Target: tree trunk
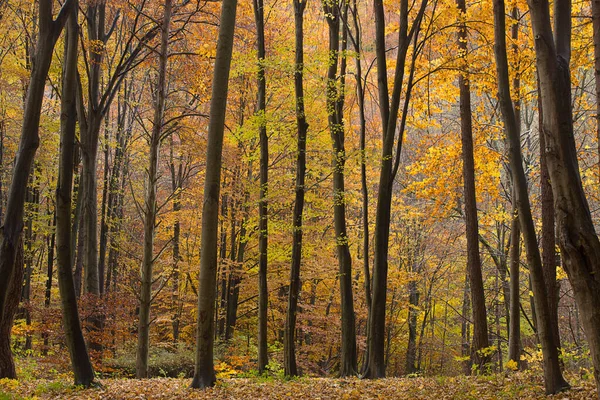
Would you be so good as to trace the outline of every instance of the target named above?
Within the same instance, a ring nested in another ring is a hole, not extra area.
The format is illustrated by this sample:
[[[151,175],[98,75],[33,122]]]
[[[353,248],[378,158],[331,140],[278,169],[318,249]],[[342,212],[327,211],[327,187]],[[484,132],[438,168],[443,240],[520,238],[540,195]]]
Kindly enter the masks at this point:
[[[171,180],[173,196],[173,200],[172,209],[175,214],[175,220],[173,224],[172,254],[173,272],[172,290],[173,316],[172,326],[173,332],[173,340],[175,344],[179,341],[180,321],[183,303],[180,297],[179,289],[180,285],[180,277],[179,262],[181,261],[180,250],[180,227],[179,212],[181,209],[181,197],[180,193],[182,189],[182,168],[181,161],[176,171],[173,153],[173,138],[171,135],[170,140],[170,160]]]
[[[465,278],[463,293],[462,313],[461,330],[461,357],[464,359],[463,364],[463,371],[465,375],[471,374],[471,364],[472,360],[470,356],[470,347],[471,349],[470,340],[470,322],[467,318],[471,308],[469,290],[469,274],[467,270]]]
[[[306,138],[308,127],[305,116],[304,101],[303,73],[304,61],[303,43],[304,39],[303,32],[303,14],[306,7],[306,1],[294,0],[295,22],[295,72],[294,76],[296,105],[297,137],[297,148],[295,198],[293,216],[293,236],[289,291],[284,336],[284,372],[286,376],[297,376],[298,372],[296,363],[295,344],[296,316],[298,299],[300,288],[300,273],[302,246],[302,229],[305,188],[306,156]]]
[[[542,230],[541,238],[542,256],[542,264],[547,294],[547,298],[550,318],[549,323],[553,333],[553,337],[555,341],[555,346],[560,350],[560,336],[558,323],[559,285],[557,281],[557,259],[555,237],[554,197],[553,199],[552,188],[548,171],[545,151],[540,151],[540,171]],[[539,137],[540,149],[546,148],[543,131],[543,106],[540,100],[538,109],[540,133]]]
[[[420,293],[418,289],[418,282],[412,279],[408,284],[409,297],[408,320],[408,328],[409,332],[407,348],[405,372],[407,374],[412,374],[417,372],[416,358],[417,322]]]
[[[23,183],[27,181],[39,143],[39,125],[42,102],[44,97],[45,83],[52,58],[53,50],[73,4],[73,0],[67,0],[63,5],[55,20],[52,19],[52,0],[40,0],[38,9],[39,31],[31,77],[27,91],[23,117],[23,123],[18,153],[15,161],[4,221],[0,234],[0,349],[0,378],[15,378],[15,370],[10,347],[10,332],[19,297],[23,273],[23,263],[17,261],[17,254],[22,243],[23,220],[25,199],[27,188]]]
[[[544,114],[543,119],[543,131],[546,146],[545,151],[555,202],[555,214],[558,231],[558,241],[566,270],[580,311],[594,366],[596,383],[600,394],[600,242],[597,237],[580,176],[572,122],[570,70],[569,66],[571,22],[570,1],[562,0],[556,3],[555,12],[555,37],[561,39],[555,42],[550,21],[548,0],[541,0],[537,2],[530,1],[529,5],[535,41],[536,59]]]
[[[152,292],[154,256],[153,252],[157,210],[156,205],[157,201],[156,197],[158,173],[159,154],[163,124],[163,120],[167,90],[166,76],[167,72],[169,37],[169,28],[171,17],[172,0],[165,0],[164,7],[164,13],[161,30],[161,41],[159,53],[159,62],[156,89],[156,101],[154,105],[154,116],[150,141],[147,189],[145,205],[146,205],[144,225],[144,243],[141,276],[140,301],[138,327],[138,338],[136,358],[136,378],[148,378],[148,363],[150,320],[150,309],[153,297]]]
[[[268,296],[267,276],[268,244],[268,166],[269,162],[268,141],[266,126],[266,81],[264,69],[265,57],[264,16],[264,7],[263,0],[253,0],[257,35],[257,55],[258,61],[257,84],[258,88],[257,99],[257,111],[259,115],[260,169],[259,232],[259,269],[258,278],[259,298],[258,321],[258,367],[259,373],[263,373],[268,363],[267,342],[267,318]]]
[[[365,295],[367,310],[370,309],[372,300],[371,295],[370,264],[370,253],[369,214],[369,203],[366,164],[366,128],[365,105],[365,91],[363,81],[361,58],[361,34],[358,18],[358,12],[357,1],[353,0],[353,14],[354,35],[352,38],[356,55],[355,59],[357,94],[357,99],[359,110],[360,132],[361,181],[362,208],[363,248],[363,262],[364,284]]]
[[[56,234],[56,209],[53,213],[53,217],[50,224],[51,230],[50,236],[47,240],[48,253],[47,264],[47,274],[44,297],[44,307],[47,312],[50,307],[51,303],[51,293],[53,276],[54,258],[54,254]],[[43,339],[43,348],[42,353],[45,357],[48,352],[49,343],[48,336],[48,332],[44,331],[42,335]]]
[[[458,42],[459,52],[463,58],[463,69],[459,76],[460,102],[461,135],[463,168],[465,211],[466,236],[467,242],[467,260],[472,301],[473,329],[472,351],[471,356],[478,372],[483,372],[485,365],[490,360],[485,349],[490,346],[489,342],[485,298],[479,249],[479,238],[477,212],[475,180],[471,104],[470,86],[467,65],[466,55],[468,50],[467,45],[467,28],[464,20],[459,23]],[[457,0],[458,8],[462,15],[466,15],[466,7],[465,0]]]
[[[198,292],[198,317],[196,343],[196,357],[194,377],[191,386],[195,388],[204,388],[213,386],[216,380],[213,357],[214,331],[214,320],[217,256],[217,238],[218,216],[221,179],[222,150],[229,77],[232,53],[237,4],[237,0],[224,0],[222,7],[214,71],[210,109],[210,118],[208,130],[208,142],[206,156],[204,199],[202,217],[201,253]]]
[[[354,376],[357,371],[356,340],[355,323],[352,284],[351,257],[349,248],[346,224],[346,207],[344,177],[344,171],[346,159],[345,148],[345,138],[343,112],[345,97],[346,52],[347,28],[348,4],[329,4],[324,0],[323,5],[329,30],[329,60],[327,74],[327,89],[326,93],[328,116],[328,122],[333,149],[333,177],[334,225],[338,263],[339,267],[341,304],[342,323],[340,359],[340,377]],[[342,29],[342,36],[340,44],[340,20],[344,21]],[[340,69],[338,76],[338,60]]]
[[[61,301],[65,338],[69,351],[75,384],[89,387],[94,380],[94,372],[92,367],[81,327],[77,305],[77,299],[72,272],[71,213],[72,186],[76,121],[76,79],[78,36],[77,0],[73,4],[74,10],[69,18],[65,43],[65,53],[63,71],[63,86],[61,102],[61,145],[59,175],[56,193],[56,229],[58,278]]]
[[[408,22],[409,10],[409,0],[400,0],[399,25],[399,43],[391,98],[390,100],[387,73],[385,31],[385,14],[382,0],[374,0],[374,7],[376,31],[375,35],[379,101],[379,105],[382,124],[383,140],[374,237],[375,249],[373,275],[372,302],[369,314],[368,336],[367,340],[368,352],[367,364],[364,369],[363,378],[378,378],[385,377],[385,321],[390,221],[394,179],[398,170],[404,129],[412,85],[415,63],[418,51],[413,52],[400,126],[396,129],[399,115],[400,99],[402,92],[408,48],[412,40],[416,40],[427,2],[427,0],[422,0],[410,31]],[[400,132],[396,141],[396,130]],[[397,146],[394,158],[394,145]]]
[[[598,155],[600,158],[600,0],[591,0],[592,12],[593,35],[594,49],[594,68],[595,82],[596,104],[596,118],[597,122],[596,129],[596,136],[598,143]],[[600,178],[600,161],[599,163],[599,180]]]
[[[521,367],[520,355],[521,357],[521,350],[520,301],[520,227],[517,207],[515,202],[513,209],[513,217],[511,223],[511,228],[510,267],[510,322],[508,358],[517,363],[517,367]]]
[[[561,374],[554,336],[550,322],[549,308],[543,269],[531,212],[526,179],[523,167],[519,129],[517,125],[511,98],[506,49],[505,26],[505,11],[504,0],[494,0],[495,52],[497,65],[499,100],[509,144],[509,153],[515,196],[515,201],[517,206],[520,226],[522,230],[529,266],[538,326],[538,334],[544,358],[544,373],[546,394],[553,394],[570,387]]]

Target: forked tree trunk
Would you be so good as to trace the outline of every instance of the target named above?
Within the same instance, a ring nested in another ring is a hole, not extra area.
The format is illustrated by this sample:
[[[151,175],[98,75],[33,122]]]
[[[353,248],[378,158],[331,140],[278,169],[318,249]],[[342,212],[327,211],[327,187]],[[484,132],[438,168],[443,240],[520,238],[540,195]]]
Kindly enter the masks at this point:
[[[144,243],[141,273],[140,303],[138,325],[138,337],[136,357],[136,378],[148,378],[148,363],[150,322],[150,309],[153,297],[152,292],[154,256],[154,236],[156,223],[157,201],[156,197],[158,173],[159,153],[163,129],[163,120],[167,89],[166,78],[167,72],[169,37],[172,5],[171,0],[164,0],[164,13],[161,30],[161,41],[159,53],[159,61],[156,91],[156,101],[154,107],[154,114],[151,137],[149,143],[150,147],[148,172],[147,191],[145,203],[146,207],[144,214]]]
[[[284,333],[284,372],[286,376],[298,376],[295,351],[295,338],[297,305],[300,288],[300,273],[302,246],[302,229],[305,188],[306,156],[306,138],[308,127],[305,116],[303,77],[304,60],[303,43],[303,15],[307,4],[306,0],[294,0],[295,24],[295,72],[294,77],[296,105],[297,137],[297,149],[295,195],[294,209],[293,213],[292,254],[290,273],[290,280],[286,318]]]
[[[195,371],[191,386],[195,388],[205,388],[213,386],[216,380],[213,357],[214,337],[214,317],[216,286],[217,254],[217,240],[223,139],[229,78],[236,16],[237,0],[223,0],[213,78],[206,158],[204,198],[202,216],[202,226],[200,267],[198,291],[198,302]]]
[[[90,386],[94,379],[94,373],[88,353],[81,326],[77,304],[77,298],[72,271],[71,214],[73,170],[76,123],[77,119],[76,108],[76,80],[78,36],[77,0],[74,4],[74,11],[69,18],[65,43],[65,53],[63,69],[63,86],[61,102],[61,147],[58,183],[56,193],[56,230],[58,278],[63,318],[63,326],[67,345],[69,352],[76,385]]]
[[[398,123],[401,97],[404,85],[404,75],[407,58],[408,49],[412,41],[416,39],[428,1],[422,0],[412,25],[409,30],[409,0],[400,0],[397,58],[391,98],[390,99],[387,72],[385,33],[385,14],[382,0],[374,0],[374,9],[376,30],[375,34],[379,103],[382,126],[382,148],[374,239],[375,252],[372,285],[372,303],[369,313],[367,334],[368,358],[363,374],[363,378],[385,378],[385,324],[390,223],[394,178],[398,170],[403,138],[404,128],[410,100],[415,63],[418,52],[413,46],[412,64],[409,69],[409,78],[407,83],[400,127]]]
[[[542,348],[544,363],[545,390],[547,394],[553,394],[569,387],[568,383],[564,380],[560,368],[556,343],[550,321],[550,315],[543,269],[530,207],[527,184],[522,161],[520,136],[517,125],[511,98],[505,35],[505,11],[504,0],[494,0],[495,51],[498,79],[498,96],[509,144],[509,154],[514,187],[515,201],[518,209],[519,221],[523,234],[529,267],[536,311],[538,335]]]
[[[23,183],[27,181],[39,143],[39,123],[46,80],[56,42],[63,28],[73,4],[73,0],[68,0],[64,3],[55,20],[53,20],[52,0],[40,0],[38,10],[39,31],[35,54],[35,58],[26,97],[19,148],[13,170],[13,175],[9,191],[5,217],[0,235],[0,378],[15,378],[16,374],[10,346],[10,333],[20,293],[23,273],[23,264],[17,260],[17,254],[22,243],[23,220],[25,199],[27,188]]]

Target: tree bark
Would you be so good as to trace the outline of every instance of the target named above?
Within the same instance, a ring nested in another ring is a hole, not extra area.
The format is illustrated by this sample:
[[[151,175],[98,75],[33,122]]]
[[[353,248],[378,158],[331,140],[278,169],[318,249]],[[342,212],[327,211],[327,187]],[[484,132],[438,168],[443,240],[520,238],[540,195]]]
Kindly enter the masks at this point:
[[[521,363],[520,358],[521,354],[521,350],[520,301],[520,227],[517,207],[515,202],[513,209],[513,216],[511,224],[510,271],[510,313],[508,354],[509,360],[517,362],[517,367],[521,367]]]
[[[366,164],[366,128],[365,105],[365,90],[363,80],[361,57],[362,52],[361,47],[361,32],[358,17],[358,12],[357,1],[353,0],[353,19],[354,31],[353,42],[356,55],[355,59],[357,100],[359,110],[360,132],[361,181],[362,208],[363,248],[363,262],[364,284],[365,295],[367,310],[370,309],[372,301],[371,291],[370,266],[370,252],[369,213],[369,203]]]
[[[545,152],[555,201],[555,214],[558,231],[558,241],[566,270],[580,311],[594,366],[594,374],[600,394],[600,242],[597,237],[580,176],[574,137],[572,117],[570,71],[569,65],[571,21],[570,0],[559,0],[555,9],[555,36],[562,39],[558,42],[554,41],[550,18],[548,0],[542,0],[529,3],[535,41],[536,61],[544,113],[543,120],[543,131],[546,148],[541,150]]]
[[[144,225],[144,243],[141,273],[140,303],[138,325],[138,337],[136,359],[136,378],[148,378],[148,363],[150,322],[150,309],[153,297],[152,292],[154,256],[154,236],[156,223],[157,201],[156,197],[158,173],[159,153],[163,128],[164,111],[167,94],[167,69],[169,45],[169,38],[172,4],[171,0],[164,0],[164,12],[161,30],[161,38],[158,64],[158,74],[156,88],[156,101],[154,105],[154,113],[152,131],[149,144],[150,146],[148,172],[147,191],[145,203],[146,207]]]
[[[58,278],[63,318],[63,326],[74,375],[75,384],[88,387],[94,382],[94,373],[90,360],[82,330],[77,305],[77,299],[72,272],[71,215],[72,186],[76,121],[77,121],[76,104],[76,80],[78,36],[77,0],[75,1],[68,23],[65,44],[65,53],[63,69],[63,86],[61,102],[61,145],[59,175],[56,193],[56,230]]]
[[[339,270],[341,315],[342,333],[341,331],[340,370],[340,377],[354,376],[357,371],[356,338],[353,296],[352,289],[352,261],[349,249],[346,221],[346,209],[344,171],[346,159],[345,148],[345,138],[343,112],[345,97],[346,52],[348,4],[329,3],[324,0],[323,5],[329,30],[329,58],[327,74],[327,89],[326,93],[328,117],[328,122],[333,149],[333,173],[334,227]],[[341,43],[340,42],[340,19],[343,20]]]
[[[293,218],[293,232],[292,255],[290,273],[290,280],[286,318],[284,333],[284,372],[286,376],[298,376],[295,349],[296,313],[300,288],[300,272],[303,234],[302,229],[305,188],[306,156],[306,138],[308,127],[305,116],[303,79],[304,59],[303,43],[304,39],[303,32],[303,15],[307,4],[306,0],[294,0],[295,24],[295,72],[294,77],[296,105],[297,137],[297,149],[295,195]]]
[[[0,234],[0,342],[0,378],[16,378],[10,345],[10,332],[19,297],[23,273],[23,263],[17,261],[17,254],[22,243],[23,220],[25,199],[27,188],[23,183],[27,181],[39,143],[39,123],[46,80],[56,42],[63,28],[73,4],[73,0],[68,0],[64,3],[55,20],[53,21],[52,0],[40,0],[38,9],[39,33],[35,53],[35,58],[26,97],[19,148],[13,170],[13,175],[8,194],[8,200],[3,224]]]
[[[511,98],[506,49],[505,26],[505,11],[504,0],[494,0],[495,51],[498,79],[498,96],[509,144],[509,153],[515,196],[515,201],[517,206],[520,226],[522,230],[529,266],[538,326],[538,334],[542,349],[544,360],[544,373],[546,394],[553,394],[568,388],[569,384],[563,378],[560,368],[556,343],[550,322],[549,307],[543,269],[531,212],[526,179],[523,167],[519,129],[517,125]]]
[[[257,98],[257,111],[259,115],[260,166],[259,231],[259,268],[258,281],[259,295],[258,324],[258,368],[260,375],[264,372],[268,363],[267,340],[267,317],[268,297],[267,274],[268,248],[268,167],[269,161],[268,140],[266,126],[266,80],[264,67],[265,59],[264,14],[263,0],[253,0],[257,35],[257,61],[258,65],[257,82],[258,89]]]
[[[232,54],[237,4],[237,0],[224,0],[222,7],[213,79],[206,160],[204,196],[202,219],[201,253],[198,292],[198,316],[196,342],[196,357],[194,377],[191,386],[195,388],[205,388],[213,386],[216,380],[213,357],[214,331],[214,320],[217,256],[217,238],[218,216],[221,179],[222,150],[230,67]]]
[[[368,318],[367,361],[363,374],[363,378],[385,378],[385,319],[387,284],[389,240],[390,221],[394,179],[398,170],[406,116],[410,99],[415,62],[418,51],[413,52],[405,94],[404,106],[397,141],[396,135],[401,95],[403,91],[405,70],[408,48],[412,40],[416,39],[428,0],[422,0],[417,14],[410,30],[408,22],[409,8],[408,0],[400,0],[399,25],[399,43],[397,51],[396,67],[393,82],[392,95],[390,100],[387,73],[385,31],[385,14],[382,0],[374,0],[374,8],[376,31],[375,36],[379,101],[383,138],[374,238],[375,250],[372,285],[372,302]],[[398,146],[394,158],[394,145]]]
[[[597,122],[596,129],[596,137],[598,141],[598,155],[600,159],[600,0],[591,0],[592,12],[593,39],[594,47],[594,68],[595,82],[596,104],[596,118]],[[600,180],[600,161],[599,164],[599,172],[598,176]]]
[[[458,39],[459,52],[463,60],[463,69],[459,75],[461,135],[463,168],[466,234],[467,244],[467,258],[472,304],[473,326],[473,335],[471,356],[478,372],[483,372],[485,366],[489,361],[489,354],[484,350],[490,346],[488,335],[487,317],[479,248],[479,238],[477,212],[475,180],[471,104],[471,99],[466,56],[468,51],[467,44],[467,29],[464,19],[466,12],[465,0],[457,0],[457,5],[461,15],[461,20],[459,24]]]

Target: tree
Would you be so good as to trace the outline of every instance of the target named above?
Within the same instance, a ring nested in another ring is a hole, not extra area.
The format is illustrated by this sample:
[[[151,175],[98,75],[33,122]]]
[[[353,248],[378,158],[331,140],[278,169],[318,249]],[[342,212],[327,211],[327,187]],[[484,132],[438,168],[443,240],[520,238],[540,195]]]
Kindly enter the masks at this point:
[[[305,113],[303,76],[304,64],[304,35],[303,28],[304,16],[307,0],[294,0],[295,30],[295,58],[294,81],[296,108],[297,145],[295,193],[293,216],[292,251],[287,309],[284,334],[284,371],[286,376],[298,376],[298,371],[296,363],[295,344],[296,318],[298,299],[300,288],[300,271],[302,254],[303,222],[303,214],[305,194],[306,156],[306,137],[308,129]]]
[[[38,12],[38,41],[36,45],[34,60],[24,108],[23,121],[18,154],[14,165],[12,182],[9,191],[3,226],[1,231],[0,256],[0,378],[16,378],[16,373],[10,347],[10,333],[18,302],[23,272],[22,258],[18,257],[19,249],[22,245],[22,238],[24,207],[27,188],[23,183],[27,182],[39,143],[39,122],[46,81],[52,58],[53,50],[65,24],[69,13],[72,9],[73,0],[67,0],[62,6],[56,18],[53,20],[53,0],[40,0]]]
[[[259,212],[259,301],[258,348],[258,367],[259,373],[263,373],[268,363],[267,340],[267,317],[268,297],[267,274],[268,248],[268,171],[269,159],[268,140],[266,126],[266,96],[265,59],[264,14],[264,0],[253,0],[257,35],[257,53],[258,61],[257,84],[258,88],[257,97],[257,107],[259,115],[260,166],[260,189]]]
[[[522,162],[520,137],[517,125],[510,93],[510,88],[506,50],[505,25],[505,11],[504,0],[494,0],[495,53],[498,78],[498,96],[505,127],[505,131],[509,142],[509,152],[515,198],[514,200],[518,209],[519,223],[522,230],[525,245],[534,295],[534,300],[537,318],[538,335],[542,348],[544,359],[544,371],[546,394],[553,394],[570,387],[562,375],[558,358],[558,351],[551,324],[551,320],[543,269],[531,212],[527,184]]]
[[[335,1],[323,0],[323,7],[329,30],[329,51],[327,75],[327,103],[328,122],[333,150],[333,173],[334,225],[337,255],[339,268],[342,322],[340,361],[340,376],[344,377],[355,375],[357,370],[356,338],[353,295],[352,290],[352,260],[349,249],[346,221],[346,203],[344,179],[344,169],[346,161],[344,124],[345,82],[347,59],[346,55],[347,45],[348,27],[347,23],[343,23],[340,44],[340,21],[348,21],[348,3],[341,4]]]
[[[473,328],[473,336],[471,357],[475,366],[482,371],[489,358],[485,350],[489,345],[487,318],[479,246],[479,230],[478,225],[475,180],[475,169],[473,151],[473,141],[471,103],[471,98],[466,58],[468,50],[467,28],[464,19],[466,15],[466,4],[464,0],[457,0],[458,8],[461,14],[461,20],[459,24],[458,39],[459,54],[462,60],[462,70],[459,75],[461,136],[463,167],[466,237],[467,241],[467,261],[472,301]]]
[[[159,63],[156,90],[156,98],[154,106],[154,116],[150,140],[150,147],[147,188],[144,215],[144,237],[143,258],[141,272],[141,283],[138,328],[138,338],[136,362],[136,378],[148,378],[148,362],[150,319],[150,309],[153,297],[152,293],[154,254],[154,238],[156,221],[157,205],[156,197],[158,173],[159,151],[163,133],[164,112],[167,93],[167,66],[169,54],[169,37],[172,5],[170,0],[165,0],[163,19],[161,29],[161,41],[158,56]]]
[[[422,0],[417,14],[409,30],[409,0],[401,0],[400,5],[398,44],[396,66],[394,75],[391,100],[390,101],[387,73],[385,33],[385,14],[382,0],[374,0],[376,30],[375,34],[378,89],[383,138],[375,228],[375,252],[373,274],[372,302],[369,314],[367,362],[363,377],[372,378],[380,378],[385,376],[385,359],[384,355],[385,335],[385,319],[390,221],[394,179],[398,170],[406,118],[412,85],[414,65],[418,52],[414,47],[408,82],[406,86],[406,94],[398,138],[396,139],[397,123],[402,92],[408,48],[418,34],[428,0]],[[394,154],[394,145],[398,148]]]
[[[94,373],[91,363],[81,327],[72,270],[71,218],[72,188],[76,123],[77,119],[76,108],[77,65],[78,47],[78,2],[73,0],[73,9],[68,19],[65,40],[65,55],[63,63],[63,82],[61,102],[61,145],[59,175],[56,193],[56,230],[58,277],[63,317],[63,325],[76,385],[90,386],[94,380]]]
[[[565,268],[572,286],[577,304],[582,315],[583,325],[594,364],[594,375],[600,392],[600,242],[596,234],[580,175],[573,130],[571,97],[570,66],[571,2],[567,0],[560,0],[555,3],[554,24],[554,33],[550,20],[549,4],[547,0],[536,2],[530,1],[529,6],[535,40],[536,63],[540,87],[543,111],[543,132],[546,148],[541,150],[545,153],[555,201],[554,205],[556,222],[558,229],[558,241]]]
[[[229,78],[233,46],[237,4],[237,0],[224,0],[222,7],[214,70],[207,145],[203,211],[202,212],[202,227],[200,269],[198,291],[198,303],[195,371],[191,386],[195,388],[205,388],[213,386],[216,380],[213,357],[214,333],[214,316],[216,282],[218,213],[221,181],[221,165],[224,130]]]

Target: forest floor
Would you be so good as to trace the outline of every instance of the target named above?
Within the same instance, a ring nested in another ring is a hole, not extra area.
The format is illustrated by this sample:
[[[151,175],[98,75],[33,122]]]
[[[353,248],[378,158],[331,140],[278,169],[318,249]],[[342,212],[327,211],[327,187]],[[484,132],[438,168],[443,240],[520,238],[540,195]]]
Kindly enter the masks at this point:
[[[576,376],[567,376],[573,389],[553,396],[545,397],[541,376],[539,372],[506,373],[475,377],[436,377],[390,378],[378,380],[341,379],[327,378],[302,378],[290,380],[283,380],[271,378],[236,378],[220,379],[215,387],[204,391],[189,389],[191,379],[157,378],[144,380],[128,379],[101,379],[99,387],[88,389],[73,386],[67,376],[51,380],[0,380],[0,400],[9,399],[223,399],[422,399],[432,400],[453,399],[474,399],[478,400],[495,399],[593,399],[597,397],[593,380]]]

